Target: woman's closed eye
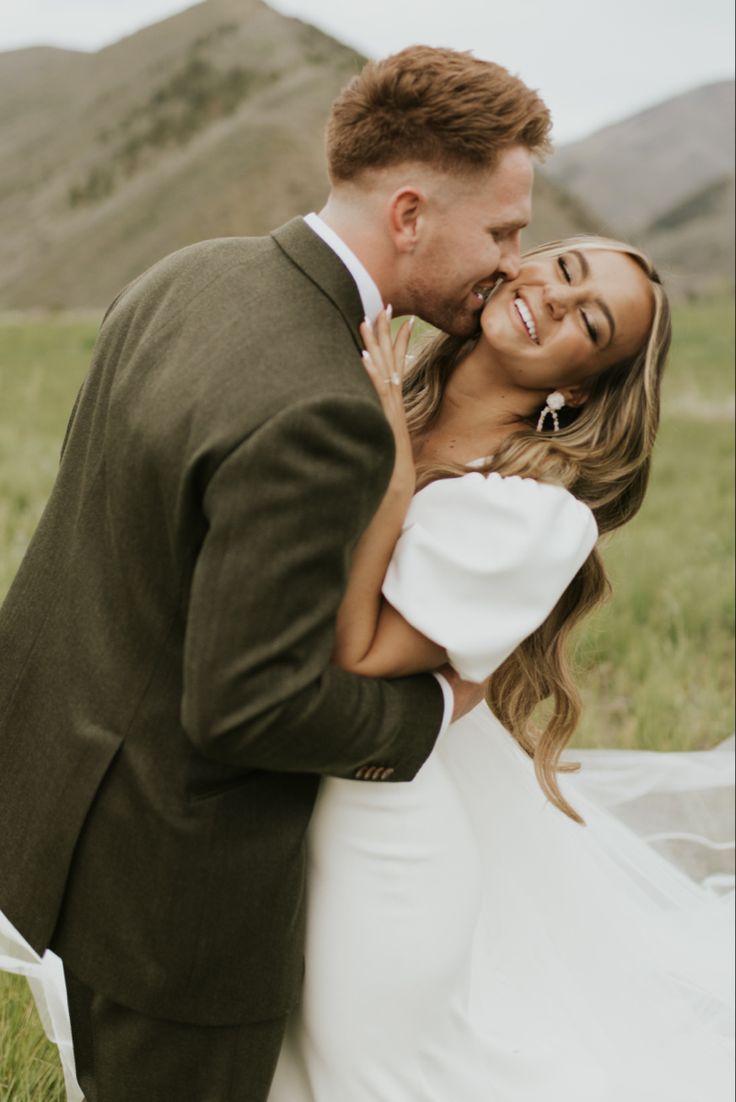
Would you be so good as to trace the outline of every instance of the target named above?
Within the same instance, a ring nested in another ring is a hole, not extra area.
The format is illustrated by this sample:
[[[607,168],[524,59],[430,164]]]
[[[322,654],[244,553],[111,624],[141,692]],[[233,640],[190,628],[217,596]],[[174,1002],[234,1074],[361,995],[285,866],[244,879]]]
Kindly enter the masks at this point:
[[[595,325],[591,320],[590,316],[586,310],[581,309],[580,314],[584,324],[587,333],[593,344],[597,346],[599,339],[598,331]],[[558,258],[558,265],[564,279],[568,284],[572,284],[572,276],[570,266],[563,255]]]
[[[586,311],[581,309],[580,313],[587,332],[593,344],[596,346],[598,345],[598,332],[594,324]]]

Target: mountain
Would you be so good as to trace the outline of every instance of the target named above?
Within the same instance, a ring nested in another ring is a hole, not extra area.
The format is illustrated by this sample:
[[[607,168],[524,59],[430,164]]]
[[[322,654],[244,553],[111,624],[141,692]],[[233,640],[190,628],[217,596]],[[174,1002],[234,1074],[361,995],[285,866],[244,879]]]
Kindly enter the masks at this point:
[[[729,274],[733,277],[735,257],[734,240],[736,227],[734,213],[736,196],[734,176],[724,176],[700,189],[656,218],[637,235],[641,244],[652,254],[673,292],[686,294],[717,288]]]
[[[104,306],[124,284],[162,255],[193,241],[215,236],[264,233],[295,215],[320,207],[328,189],[323,150],[324,126],[332,99],[365,61],[356,52],[301,21],[280,15],[258,0],[207,0],[93,54],[39,47],[0,54],[0,154],[4,168],[0,189],[0,308]],[[597,221],[556,183],[539,175],[536,187],[536,218],[528,242],[594,229]]]
[[[596,234],[613,235],[610,226],[583,201],[566,190],[546,173],[546,161],[544,167],[535,172],[533,195],[533,215],[531,225],[522,232],[522,249],[530,248],[551,240],[578,234]]]
[[[7,169],[0,190],[0,302],[4,306],[80,306],[105,304],[121,285],[163,254],[192,241],[212,236],[261,232],[318,203],[326,192],[322,134],[327,111],[334,94],[363,64],[355,52],[301,22],[281,16],[256,0],[209,0],[91,55],[47,50],[14,51],[0,56],[0,154]]]
[[[673,291],[700,291],[734,281],[734,81],[721,81],[696,88],[557,150],[546,164],[546,171],[563,189],[585,202],[600,218],[619,228],[619,233],[649,249]]]
[[[734,81],[722,81],[699,87],[598,131],[584,139],[561,147],[547,162],[547,171],[562,187],[580,197],[603,218],[629,232],[646,226],[661,214],[722,177],[733,174],[734,156]]]

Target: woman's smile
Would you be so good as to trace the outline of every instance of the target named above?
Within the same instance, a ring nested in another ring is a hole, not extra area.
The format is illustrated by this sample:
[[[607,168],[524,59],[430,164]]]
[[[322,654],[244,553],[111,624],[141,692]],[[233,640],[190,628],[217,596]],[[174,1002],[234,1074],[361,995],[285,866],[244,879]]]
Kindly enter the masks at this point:
[[[517,290],[512,296],[509,309],[516,324],[520,327],[527,337],[537,344],[539,344],[539,340],[536,322],[534,316],[528,303]]]

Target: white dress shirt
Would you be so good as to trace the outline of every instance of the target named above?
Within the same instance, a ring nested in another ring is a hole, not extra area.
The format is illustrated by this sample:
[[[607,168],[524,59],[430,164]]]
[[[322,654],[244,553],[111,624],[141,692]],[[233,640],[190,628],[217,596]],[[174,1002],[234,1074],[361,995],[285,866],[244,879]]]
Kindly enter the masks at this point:
[[[359,292],[365,316],[373,323],[383,307],[383,299],[375,282],[357,256],[334,230],[325,223],[315,212],[304,215],[304,220],[311,230],[327,244],[343,263],[354,280]],[[444,703],[444,712],[440,735],[444,734],[451,721],[454,708],[454,693],[447,680],[441,674],[433,673],[442,688]]]

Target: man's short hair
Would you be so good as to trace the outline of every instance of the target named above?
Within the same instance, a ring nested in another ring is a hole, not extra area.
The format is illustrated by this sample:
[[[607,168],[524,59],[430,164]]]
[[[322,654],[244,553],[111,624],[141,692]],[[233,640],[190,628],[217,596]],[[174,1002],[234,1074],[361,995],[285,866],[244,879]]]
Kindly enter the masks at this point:
[[[549,151],[550,112],[538,94],[500,65],[478,59],[470,53],[415,45],[387,58],[368,62],[334,101],[327,127],[326,143],[329,174],[333,183],[352,180],[368,169],[381,168],[411,160],[428,163],[446,171],[492,168],[503,150],[513,145],[522,145],[535,155]]]

